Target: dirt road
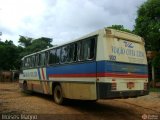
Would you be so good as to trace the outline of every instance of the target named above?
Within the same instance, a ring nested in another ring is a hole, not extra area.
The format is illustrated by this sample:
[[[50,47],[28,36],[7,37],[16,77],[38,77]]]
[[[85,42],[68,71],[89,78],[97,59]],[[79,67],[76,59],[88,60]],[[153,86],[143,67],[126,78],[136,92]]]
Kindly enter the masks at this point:
[[[68,120],[72,119],[81,120],[81,119],[86,120],[84,119],[91,120],[91,119],[100,120],[142,120],[142,115],[144,116],[143,117],[149,120],[156,120],[160,119],[160,93],[149,93],[151,94],[143,97],[129,99],[125,99],[103,100],[99,100],[96,102],[81,101],[75,100],[69,100],[65,105],[61,106],[54,103],[51,96],[44,95],[36,93],[30,93],[26,94],[26,93],[20,91],[18,84],[19,83],[0,83],[0,119],[6,119],[12,115],[12,118],[16,117],[20,119],[25,119],[27,120],[32,119],[36,119],[41,120],[45,118],[47,120],[51,119],[55,120]]]

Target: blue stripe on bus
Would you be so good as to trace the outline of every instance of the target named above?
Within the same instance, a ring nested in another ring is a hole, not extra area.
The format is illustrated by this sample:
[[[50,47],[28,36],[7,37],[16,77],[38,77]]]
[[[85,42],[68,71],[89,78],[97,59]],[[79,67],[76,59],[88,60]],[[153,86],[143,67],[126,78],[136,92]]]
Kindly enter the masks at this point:
[[[148,74],[148,72],[147,65],[132,64],[128,63],[117,62],[107,61],[96,61],[98,62],[94,61],[96,62],[89,62],[74,64],[69,64],[57,66],[52,66],[48,67],[46,71],[48,75],[53,74],[84,74],[101,73],[110,72],[110,73],[114,72],[112,73],[129,73],[127,72],[138,74]],[[97,65],[97,70],[96,67],[96,63]]]
[[[133,73],[144,74],[148,74],[148,70],[147,65],[134,64],[128,63],[117,62],[107,61],[101,61],[97,62],[97,72],[99,73],[103,72],[107,72],[122,73],[129,73],[127,72]]]
[[[72,64],[67,65],[67,64],[65,65],[55,66],[51,67],[53,66],[48,67],[46,71],[47,71],[47,74],[76,74],[91,73],[96,73],[96,62],[89,62],[85,63],[74,64],[70,65]]]

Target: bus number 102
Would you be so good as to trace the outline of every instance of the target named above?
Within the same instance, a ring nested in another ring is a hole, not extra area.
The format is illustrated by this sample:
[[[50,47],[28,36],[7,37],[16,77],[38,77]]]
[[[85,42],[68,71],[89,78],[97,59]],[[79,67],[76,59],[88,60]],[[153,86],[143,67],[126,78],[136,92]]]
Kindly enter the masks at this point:
[[[109,59],[113,61],[116,61],[116,56],[113,55],[109,55]]]

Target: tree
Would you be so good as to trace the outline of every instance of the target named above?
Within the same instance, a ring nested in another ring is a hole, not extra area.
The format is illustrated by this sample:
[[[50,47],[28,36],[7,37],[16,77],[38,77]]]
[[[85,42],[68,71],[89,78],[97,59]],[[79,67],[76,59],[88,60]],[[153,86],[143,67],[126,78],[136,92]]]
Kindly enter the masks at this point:
[[[17,45],[16,47],[13,43],[13,41],[9,40],[10,41],[6,40],[5,42],[0,42],[0,59],[1,57],[0,62],[0,70],[6,70],[15,69],[19,69],[20,67],[20,59],[19,55],[20,51],[18,50]]]
[[[43,37],[41,38],[35,39],[33,40],[31,45],[26,48],[28,51],[29,52],[31,53],[39,51],[47,48],[48,47],[52,47],[51,43],[52,41],[53,40],[49,38],[45,38]]]
[[[20,45],[23,45],[21,46],[26,47],[30,46],[33,39],[28,37],[22,36],[20,36],[18,43],[19,41]]]
[[[134,32],[139,35],[143,37],[145,41],[146,45],[145,43],[146,50],[156,51],[160,51],[160,0],[148,0],[143,4],[141,5],[137,12],[138,16],[135,21],[136,22]]]
[[[152,65],[155,67],[160,67],[160,53],[158,53],[156,57],[155,56],[152,62]]]
[[[42,50],[48,48],[46,47],[50,47],[54,46],[51,44],[52,40],[51,38],[42,37],[37,39],[30,38],[28,37],[20,36],[19,41],[20,45],[23,45],[24,46],[24,50],[23,48],[20,56],[24,56],[28,54]]]
[[[123,31],[131,33],[133,33],[131,30],[125,29],[123,25],[113,25],[107,28],[110,28]]]
[[[5,42],[0,41],[0,70],[7,70],[20,69],[21,63],[21,58],[28,54],[42,50],[47,48],[48,47],[52,47],[51,43],[52,41],[52,39],[50,38],[44,38],[44,37],[36,39],[26,37],[22,36],[20,36],[19,41],[20,45],[23,45],[21,46],[17,46],[12,43],[14,42],[10,40],[6,40]]]

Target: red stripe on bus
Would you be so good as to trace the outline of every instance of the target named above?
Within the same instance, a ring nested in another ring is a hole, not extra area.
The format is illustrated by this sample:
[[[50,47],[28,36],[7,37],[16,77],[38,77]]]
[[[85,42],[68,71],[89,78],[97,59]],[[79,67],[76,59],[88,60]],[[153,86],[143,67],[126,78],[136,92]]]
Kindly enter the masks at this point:
[[[50,74],[49,77],[96,77],[96,74],[92,73],[94,74]]]
[[[101,73],[93,74],[95,73],[91,74],[50,74],[49,77],[97,77],[95,76],[100,77],[116,77],[131,78],[146,78],[149,76],[145,74],[146,75],[134,74],[124,74],[110,73]]]
[[[43,68],[40,70],[42,70],[42,74],[43,80],[45,80]]]
[[[130,78],[148,78],[148,75],[147,74],[141,75],[143,74],[132,74],[134,73],[126,74],[112,73],[97,73],[97,77],[117,77]]]

